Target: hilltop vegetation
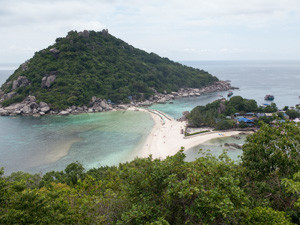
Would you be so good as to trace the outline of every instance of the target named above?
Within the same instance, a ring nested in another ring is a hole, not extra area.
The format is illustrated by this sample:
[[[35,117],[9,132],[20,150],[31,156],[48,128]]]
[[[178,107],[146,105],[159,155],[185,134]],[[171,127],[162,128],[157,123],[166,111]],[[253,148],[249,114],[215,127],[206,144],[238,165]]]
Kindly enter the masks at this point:
[[[272,104],[264,108],[258,106],[256,101],[252,99],[245,99],[240,96],[235,96],[227,100],[217,100],[204,106],[198,106],[191,110],[191,111],[187,117],[189,121],[190,125],[198,127],[203,126],[208,126],[215,127],[218,129],[229,129],[235,127],[235,122],[230,119],[225,118],[231,116],[235,113],[239,113],[242,115],[248,112],[257,113],[257,112],[264,113],[272,113],[277,112],[278,109],[275,103],[270,103]],[[268,118],[263,117],[259,118],[265,122],[269,122],[275,118],[271,117],[267,119]]]
[[[67,166],[65,170],[60,172],[54,171],[46,173],[43,177],[37,174],[33,175],[21,172],[14,173],[7,177],[2,176],[0,171],[0,224],[154,224],[171,224],[175,225],[188,224],[285,224],[300,224],[300,129],[293,123],[286,123],[276,128],[263,125],[259,131],[248,137],[243,149],[243,155],[240,163],[233,163],[226,154],[216,158],[208,154],[191,162],[186,162],[182,151],[173,156],[163,160],[149,158],[139,159],[118,166],[95,168],[86,172],[80,163],[73,163]]]
[[[64,38],[57,38],[55,43],[47,48],[35,53],[34,57],[22,65],[12,74],[1,88],[5,93],[16,92],[10,95],[9,99],[5,99],[1,104],[6,106],[12,103],[21,101],[29,95],[35,96],[38,102],[41,101],[50,104],[52,108],[60,109],[74,105],[78,106],[87,105],[93,96],[104,99],[110,99],[114,102],[128,102],[128,96],[132,96],[135,99],[141,99],[148,98],[154,93],[154,89],[161,93],[175,91],[183,87],[197,88],[209,85],[218,80],[217,78],[202,70],[191,68],[172,61],[166,58],[162,58],[153,53],[148,53],[136,48],[109,34],[106,29],[101,32],[89,31],[80,32],[72,31]]]

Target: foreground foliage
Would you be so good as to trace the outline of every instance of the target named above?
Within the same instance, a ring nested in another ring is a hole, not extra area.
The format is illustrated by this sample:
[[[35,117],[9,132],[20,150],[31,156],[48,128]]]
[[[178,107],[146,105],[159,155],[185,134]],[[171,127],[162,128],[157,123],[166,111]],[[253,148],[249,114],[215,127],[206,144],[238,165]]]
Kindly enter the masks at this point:
[[[54,171],[47,173],[43,176],[29,174],[21,172],[14,173],[7,177],[3,177],[3,169],[0,173],[0,224],[288,224],[299,223],[300,213],[300,152],[300,129],[293,123],[286,123],[279,127],[273,128],[265,125],[256,133],[247,138],[241,163],[236,163],[229,159],[226,153],[217,158],[207,153],[200,152],[202,156],[192,162],[186,162],[183,151],[163,160],[148,158],[136,159],[131,162],[121,164],[117,167],[101,167],[85,171],[81,164],[77,162],[68,165],[65,171]]]

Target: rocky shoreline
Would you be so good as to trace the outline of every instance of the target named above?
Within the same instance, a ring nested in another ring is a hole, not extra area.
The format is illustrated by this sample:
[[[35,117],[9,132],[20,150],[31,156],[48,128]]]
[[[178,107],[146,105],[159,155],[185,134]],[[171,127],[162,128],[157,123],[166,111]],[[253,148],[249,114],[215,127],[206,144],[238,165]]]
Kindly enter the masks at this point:
[[[93,96],[88,106],[73,106],[66,109],[60,111],[51,109],[50,105],[44,102],[37,103],[35,96],[29,96],[19,103],[15,103],[7,107],[1,107],[1,100],[6,99],[8,94],[4,94],[0,89],[0,116],[5,116],[28,115],[33,116],[56,115],[65,115],[85,113],[90,113],[110,111],[121,110],[125,110],[131,106],[141,107],[150,106],[154,104],[164,104],[171,101],[176,98],[193,97],[200,96],[205,93],[208,93],[220,91],[225,91],[235,89],[239,89],[231,86],[229,82],[225,81],[218,81],[212,85],[198,89],[199,88],[182,88],[177,92],[173,92],[169,94],[165,93],[159,93],[154,90],[155,94],[148,100],[140,102],[133,101],[129,104],[110,104],[104,99],[100,99]],[[17,84],[22,83],[23,81]]]

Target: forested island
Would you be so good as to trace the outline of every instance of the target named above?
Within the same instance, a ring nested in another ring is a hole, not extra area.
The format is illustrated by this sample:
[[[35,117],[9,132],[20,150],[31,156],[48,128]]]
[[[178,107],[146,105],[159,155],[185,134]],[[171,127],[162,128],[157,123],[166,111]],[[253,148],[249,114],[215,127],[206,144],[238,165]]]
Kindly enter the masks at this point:
[[[285,122],[274,128],[265,124],[255,133],[249,136],[243,147],[243,154],[240,162],[234,163],[225,153],[218,158],[206,153],[202,153],[199,158],[192,162],[185,162],[185,154],[181,151],[173,156],[168,157],[164,160],[149,158],[138,158],[130,162],[121,164],[117,166],[96,168],[86,171],[80,163],[76,162],[68,165],[64,171],[55,171],[49,172],[44,175],[17,172],[5,177],[0,169],[0,224],[167,224],[177,225],[186,224],[285,224],[300,224],[300,130],[295,122]]]
[[[61,110],[69,107],[87,107],[92,104],[98,102],[93,111],[107,110],[110,103],[129,103],[133,101],[143,101],[152,97],[156,94],[168,94],[179,91],[180,88],[203,88],[214,84],[218,79],[205,71],[188,67],[159,56],[154,53],[149,53],[136,48],[109,34],[106,29],[100,32],[90,31],[77,32],[71,30],[65,38],[57,38],[55,44],[35,53],[33,57],[21,65],[7,80],[0,89],[0,104],[4,107],[14,105],[5,111],[13,110],[17,114],[26,114],[38,112],[47,113],[50,109]],[[24,104],[15,105],[20,102]],[[87,111],[85,108],[80,111]]]

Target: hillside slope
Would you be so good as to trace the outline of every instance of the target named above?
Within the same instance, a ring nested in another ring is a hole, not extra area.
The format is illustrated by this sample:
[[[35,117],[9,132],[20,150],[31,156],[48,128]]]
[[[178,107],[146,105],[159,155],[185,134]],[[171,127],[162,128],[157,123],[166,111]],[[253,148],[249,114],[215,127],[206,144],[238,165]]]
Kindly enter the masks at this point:
[[[13,103],[22,101],[29,95],[35,96],[38,102],[42,101],[51,105],[51,108],[62,109],[72,105],[81,106],[87,104],[93,96],[104,99],[110,99],[114,102],[128,102],[128,96],[132,96],[135,99],[149,98],[153,93],[154,89],[159,92],[167,92],[176,91],[180,88],[198,88],[209,85],[219,80],[217,78],[202,70],[191,68],[158,56],[158,55],[140,50],[109,34],[106,29],[100,32],[90,31],[77,32],[71,30],[65,38],[57,38],[55,43],[47,48],[37,52],[32,58],[20,66],[8,79],[2,86],[0,92],[0,100],[2,95],[2,105],[7,106]]]

